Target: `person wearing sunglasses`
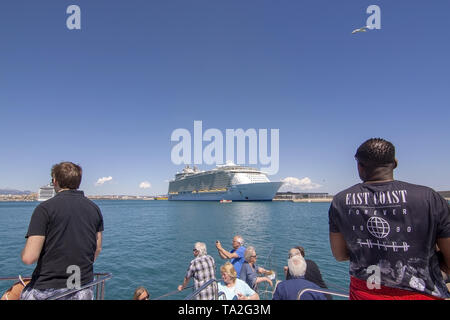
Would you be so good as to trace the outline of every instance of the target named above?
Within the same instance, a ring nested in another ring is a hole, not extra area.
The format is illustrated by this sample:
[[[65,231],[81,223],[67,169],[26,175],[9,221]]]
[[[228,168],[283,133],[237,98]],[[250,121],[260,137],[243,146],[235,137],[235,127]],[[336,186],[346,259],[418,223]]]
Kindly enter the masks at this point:
[[[202,286],[203,284],[212,279],[215,279],[216,267],[214,259],[209,255],[208,256],[207,251],[206,244],[202,242],[196,242],[193,249],[193,254],[195,258],[191,261],[186,273],[184,280],[182,284],[178,286],[178,291],[184,290],[189,282],[190,278],[194,278],[194,290],[196,290]],[[215,283],[212,285],[210,285],[203,290],[199,294],[196,298],[198,300],[213,300],[217,295],[217,287]]]
[[[257,255],[254,246],[249,246],[245,251],[244,255],[245,261],[241,269],[240,279],[246,282],[253,290],[257,290],[257,285],[262,282],[267,282],[271,286],[273,286],[272,280],[265,276],[258,276],[258,274],[262,274],[267,275],[272,272],[261,267],[256,265]]]

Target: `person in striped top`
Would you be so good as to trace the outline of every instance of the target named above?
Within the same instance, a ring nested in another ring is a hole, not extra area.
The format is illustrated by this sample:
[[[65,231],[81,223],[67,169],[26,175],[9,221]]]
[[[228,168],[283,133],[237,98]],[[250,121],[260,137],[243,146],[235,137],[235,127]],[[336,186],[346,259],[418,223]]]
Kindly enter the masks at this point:
[[[190,281],[190,277],[194,279],[194,290],[196,290],[208,281],[212,279],[215,279],[216,267],[214,259],[209,255],[207,253],[207,249],[205,243],[201,242],[196,242],[193,249],[193,254],[195,258],[191,261],[186,273],[184,280],[182,284],[178,286],[178,290],[182,291]],[[217,285],[215,282],[199,293],[199,295],[195,298],[198,300],[213,300],[217,295]]]

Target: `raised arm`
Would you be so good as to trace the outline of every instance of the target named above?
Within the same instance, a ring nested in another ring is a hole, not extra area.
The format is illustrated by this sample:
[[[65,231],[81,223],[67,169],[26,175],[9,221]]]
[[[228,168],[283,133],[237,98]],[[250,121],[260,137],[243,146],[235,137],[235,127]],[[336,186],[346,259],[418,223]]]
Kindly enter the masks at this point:
[[[232,253],[224,249],[221,245],[220,241],[217,241],[216,243],[216,247],[221,258],[223,259],[227,259],[238,258],[239,256],[236,252]]]

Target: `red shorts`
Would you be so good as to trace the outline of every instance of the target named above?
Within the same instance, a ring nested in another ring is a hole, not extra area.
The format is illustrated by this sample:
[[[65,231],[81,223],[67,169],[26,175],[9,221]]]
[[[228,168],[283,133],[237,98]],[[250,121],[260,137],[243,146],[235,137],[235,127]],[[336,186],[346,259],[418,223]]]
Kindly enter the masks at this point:
[[[350,292],[349,296],[350,300],[442,300],[442,298],[436,297],[430,295],[422,294],[417,292],[388,287],[380,285],[380,289],[369,289],[367,285],[366,281],[358,279],[354,277],[349,277],[351,278],[350,285]]]

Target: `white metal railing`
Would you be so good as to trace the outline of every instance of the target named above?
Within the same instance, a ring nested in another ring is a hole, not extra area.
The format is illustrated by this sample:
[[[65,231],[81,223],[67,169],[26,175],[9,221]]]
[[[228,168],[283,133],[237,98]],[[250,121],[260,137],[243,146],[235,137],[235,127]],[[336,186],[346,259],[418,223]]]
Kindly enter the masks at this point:
[[[348,299],[349,297],[349,295],[341,293],[331,291],[327,290],[323,290],[306,288],[298,292],[297,296],[297,300],[301,300],[301,297],[304,293],[309,292],[314,292],[326,294],[336,296],[343,297]]]
[[[75,293],[82,290],[89,288],[94,287],[95,300],[104,300],[105,288],[105,282],[113,277],[111,273],[95,273],[93,281],[83,286],[78,289],[72,289],[63,293],[59,293],[46,299],[49,300],[56,300],[61,298]],[[0,281],[19,281],[23,283],[23,280],[30,280],[32,277],[23,277],[20,276],[16,277],[12,277],[0,278]]]

